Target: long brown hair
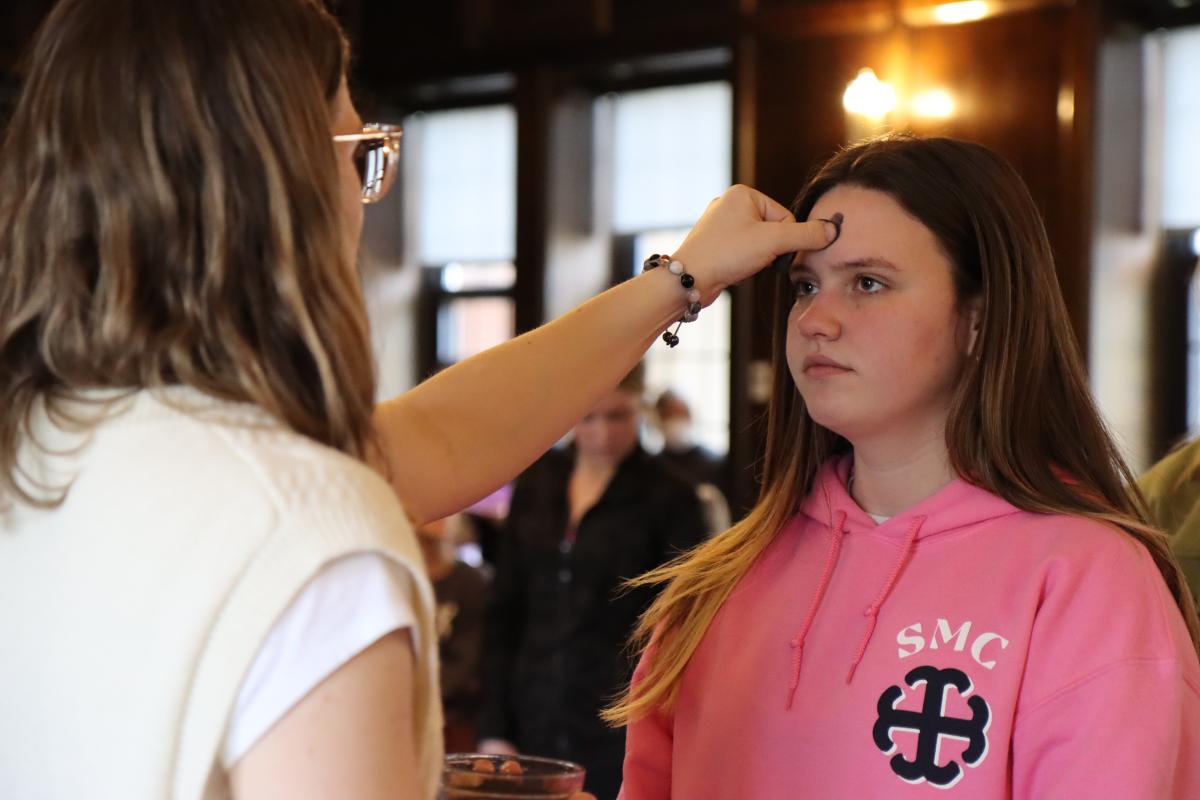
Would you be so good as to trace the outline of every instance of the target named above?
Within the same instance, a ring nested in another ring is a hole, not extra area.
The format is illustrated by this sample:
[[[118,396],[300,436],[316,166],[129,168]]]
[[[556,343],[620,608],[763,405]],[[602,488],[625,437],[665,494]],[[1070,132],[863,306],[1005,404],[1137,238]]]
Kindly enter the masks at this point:
[[[1079,515],[1120,527],[1148,549],[1183,614],[1195,645],[1200,651],[1200,628],[1182,575],[1163,534],[1149,524],[1132,477],[1094,406],[1056,277],[1050,245],[1034,203],[1019,175],[1005,160],[982,146],[956,140],[889,136],[844,149],[829,160],[804,187],[792,209],[797,219],[805,219],[820,197],[835,186],[850,184],[886,193],[931,230],[953,265],[959,300],[983,297],[979,334],[956,388],[944,433],[951,463],[957,475],[1025,510],[1038,513]],[[667,584],[636,627],[634,643],[654,646],[654,655],[638,685],[604,713],[609,722],[624,723],[673,704],[683,671],[719,607],[812,488],[819,466],[832,455],[850,450],[849,442],[812,421],[786,365],[784,324],[794,297],[781,276],[775,313],[774,382],[769,408],[763,480],[759,501],[744,520],[687,555],[631,582],[635,586]]]
[[[62,0],[43,22],[27,59],[25,83],[0,148],[0,496],[47,504],[25,490],[17,475],[23,423],[40,398],[52,403],[93,388],[139,389],[184,384],[228,400],[256,403],[302,434],[358,457],[366,456],[376,380],[361,289],[339,211],[337,163],[331,137],[330,103],[343,81],[348,49],[337,21],[314,0],[205,0],[196,3],[155,0]]]

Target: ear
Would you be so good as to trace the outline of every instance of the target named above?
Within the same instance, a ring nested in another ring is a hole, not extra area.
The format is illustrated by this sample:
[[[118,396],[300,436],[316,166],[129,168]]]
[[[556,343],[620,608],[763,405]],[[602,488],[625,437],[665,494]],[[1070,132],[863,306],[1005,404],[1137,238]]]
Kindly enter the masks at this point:
[[[979,355],[976,348],[981,329],[984,304],[982,295],[977,295],[966,300],[963,306],[962,317],[964,340],[964,354],[978,359]]]

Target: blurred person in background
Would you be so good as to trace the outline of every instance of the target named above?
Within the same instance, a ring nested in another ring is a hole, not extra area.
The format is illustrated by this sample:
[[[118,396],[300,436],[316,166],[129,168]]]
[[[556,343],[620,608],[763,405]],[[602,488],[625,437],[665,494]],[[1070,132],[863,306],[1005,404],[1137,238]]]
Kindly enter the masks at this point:
[[[418,541],[435,597],[435,625],[438,637],[440,688],[443,706],[445,751],[452,754],[474,750],[476,724],[481,692],[481,666],[488,583],[481,570],[459,559],[458,554],[466,523],[461,513],[419,526],[416,530]]]
[[[485,710],[480,722],[481,751],[495,753],[537,753],[579,762],[587,767],[587,789],[603,800],[614,800],[620,785],[625,733],[600,721],[599,710],[627,683],[633,666],[624,644],[652,597],[653,591],[619,592],[622,582],[660,565],[701,541],[705,532],[700,506],[692,486],[643,450],[639,443],[644,387],[640,365],[613,390],[600,399],[575,427],[571,445],[550,451],[518,478],[502,540],[488,625]]]
[[[655,420],[663,438],[663,448],[658,454],[659,459],[694,484],[702,507],[706,530],[710,536],[725,530],[731,525],[731,515],[724,489],[727,484],[724,478],[725,462],[695,441],[694,425],[690,408],[684,399],[671,389],[661,393],[655,403]]]
[[[724,484],[724,461],[696,441],[695,427],[690,407],[683,397],[673,390],[669,389],[662,392],[655,402],[655,421],[662,435],[664,445],[658,457],[696,484],[710,484],[721,488]]]
[[[1193,599],[1200,608],[1200,439],[1195,439],[1180,446],[1151,467],[1138,481],[1138,486],[1146,501],[1152,519],[1168,533],[1171,548],[1179,562],[1187,579]]]

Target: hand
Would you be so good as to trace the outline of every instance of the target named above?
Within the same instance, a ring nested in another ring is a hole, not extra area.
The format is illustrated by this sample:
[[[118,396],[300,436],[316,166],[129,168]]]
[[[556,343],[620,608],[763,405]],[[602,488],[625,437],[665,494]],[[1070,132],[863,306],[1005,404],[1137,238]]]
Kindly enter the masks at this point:
[[[579,792],[570,796],[567,800],[598,800],[593,794],[586,792]]]
[[[796,223],[788,210],[767,196],[748,186],[734,185],[710,203],[681,246],[673,255],[695,279],[704,305],[708,304],[726,287],[737,283],[756,272],[780,255],[791,252],[818,250],[835,240],[838,234],[836,225],[818,220]]]
[[[521,754],[514,744],[507,740],[496,738],[489,738],[478,741],[478,752],[489,755],[510,756],[517,756]]]

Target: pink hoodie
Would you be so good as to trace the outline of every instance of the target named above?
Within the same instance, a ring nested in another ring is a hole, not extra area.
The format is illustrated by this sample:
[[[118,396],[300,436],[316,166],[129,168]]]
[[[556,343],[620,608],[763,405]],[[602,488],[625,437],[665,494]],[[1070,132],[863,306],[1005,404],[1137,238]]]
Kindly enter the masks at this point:
[[[1128,535],[1081,518],[1031,514],[960,480],[878,527],[845,490],[849,458],[826,464],[801,512],[785,526],[719,611],[684,673],[675,710],[636,721],[628,730],[622,796],[626,800],[794,800],[798,798],[1017,798],[1161,800],[1200,799],[1200,668],[1183,621],[1149,554]]]

